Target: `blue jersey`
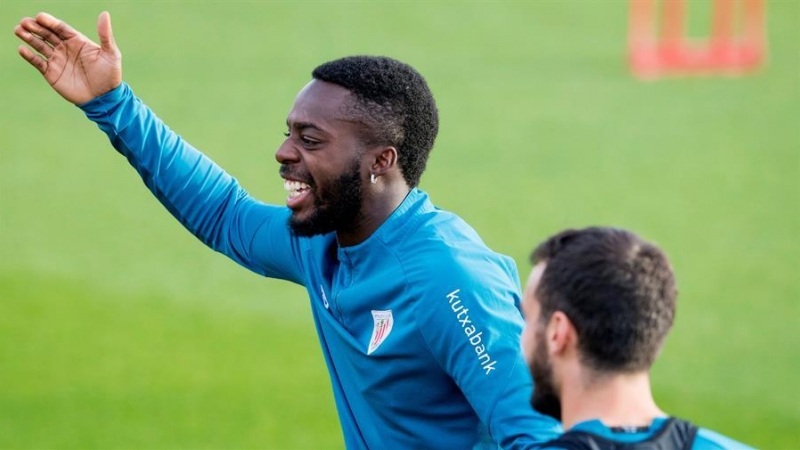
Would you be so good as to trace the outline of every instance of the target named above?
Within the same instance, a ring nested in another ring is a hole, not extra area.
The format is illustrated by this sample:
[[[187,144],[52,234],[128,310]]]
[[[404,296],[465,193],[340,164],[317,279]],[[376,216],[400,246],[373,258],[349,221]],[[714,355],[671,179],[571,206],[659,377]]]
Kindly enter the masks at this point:
[[[487,248],[473,229],[458,217],[434,207],[424,192],[415,188],[386,221],[366,241],[351,247],[339,247],[334,233],[307,238],[294,236],[286,223],[292,212],[286,207],[265,204],[252,198],[237,181],[169,129],[124,85],[81,106],[87,116],[106,132],[115,148],[127,158],[159,200],[188,229],[204,243],[258,274],[302,284],[307,289],[347,448],[468,448],[485,445],[510,449],[528,448],[558,436],[559,423],[534,412],[528,403],[533,387],[518,344],[523,324],[519,307],[519,281],[514,261]]]
[[[607,427],[599,420],[593,420],[581,422],[573,426],[569,431],[584,432],[615,442],[632,444],[648,440],[657,435],[668,422],[669,417],[655,418],[650,426],[642,428],[634,427],[630,428],[624,427]],[[691,447],[692,450],[753,450],[752,448],[713,431],[699,427]],[[561,448],[555,445],[545,447],[549,449]]]

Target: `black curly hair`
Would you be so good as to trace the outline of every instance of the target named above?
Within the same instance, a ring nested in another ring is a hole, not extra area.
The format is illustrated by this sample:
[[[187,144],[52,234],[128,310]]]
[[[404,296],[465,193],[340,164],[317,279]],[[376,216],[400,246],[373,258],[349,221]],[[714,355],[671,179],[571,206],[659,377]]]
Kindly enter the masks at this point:
[[[438,111],[432,94],[423,76],[410,66],[394,59],[381,56],[351,56],[324,63],[312,71],[312,78],[341,86],[352,92],[356,99],[352,106],[353,112],[365,126],[361,137],[366,145],[392,145],[397,149],[399,166],[406,183],[412,188],[418,185],[438,132]]]

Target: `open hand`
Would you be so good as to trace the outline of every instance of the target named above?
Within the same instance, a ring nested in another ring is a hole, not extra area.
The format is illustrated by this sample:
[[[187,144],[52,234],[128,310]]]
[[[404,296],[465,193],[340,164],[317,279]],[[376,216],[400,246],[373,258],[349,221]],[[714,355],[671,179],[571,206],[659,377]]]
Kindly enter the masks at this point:
[[[40,72],[48,83],[63,97],[74,104],[84,103],[117,87],[122,82],[121,61],[121,54],[114,40],[111,25],[109,12],[102,12],[98,18],[97,27],[100,46],[62,21],[46,13],[40,13],[34,18],[24,17],[15,28],[14,33],[38,53],[25,46],[18,47],[19,54]]]

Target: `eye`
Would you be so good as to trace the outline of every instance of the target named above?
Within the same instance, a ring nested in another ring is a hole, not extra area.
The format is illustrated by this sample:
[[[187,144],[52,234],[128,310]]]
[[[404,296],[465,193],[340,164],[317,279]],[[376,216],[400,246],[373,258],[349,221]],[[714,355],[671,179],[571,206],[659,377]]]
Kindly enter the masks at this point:
[[[300,135],[300,140],[303,146],[307,148],[313,147],[319,144],[320,142],[305,135]]]

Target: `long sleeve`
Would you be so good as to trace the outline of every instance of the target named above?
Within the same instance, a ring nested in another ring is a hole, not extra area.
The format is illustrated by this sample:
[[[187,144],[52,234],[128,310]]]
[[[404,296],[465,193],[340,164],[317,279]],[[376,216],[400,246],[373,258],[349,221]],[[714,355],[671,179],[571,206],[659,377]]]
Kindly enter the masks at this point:
[[[465,259],[456,264],[439,266],[431,278],[446,282],[428,288],[429,295],[419,312],[417,320],[430,349],[446,372],[452,377],[494,440],[505,450],[533,448],[557,436],[561,431],[560,422],[535,412],[529,403],[532,391],[531,378],[521,353],[519,339],[523,325],[521,314],[516,305],[519,299],[511,266],[504,274],[496,265]]]
[[[290,213],[288,208],[264,204],[250,197],[234,178],[172,131],[145,105],[134,95],[127,83],[122,83],[119,87],[78,107],[107,134],[112,144],[130,163],[140,175],[148,188],[176,219],[205,244],[254,272],[267,276],[302,283],[304,278],[299,261],[300,250],[298,240],[292,236],[286,222]]]

